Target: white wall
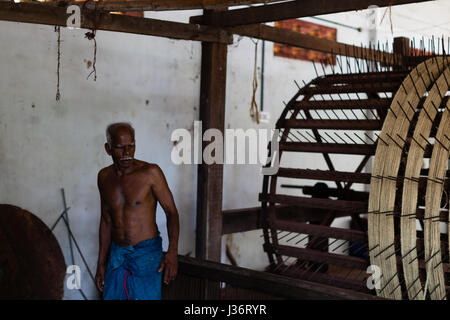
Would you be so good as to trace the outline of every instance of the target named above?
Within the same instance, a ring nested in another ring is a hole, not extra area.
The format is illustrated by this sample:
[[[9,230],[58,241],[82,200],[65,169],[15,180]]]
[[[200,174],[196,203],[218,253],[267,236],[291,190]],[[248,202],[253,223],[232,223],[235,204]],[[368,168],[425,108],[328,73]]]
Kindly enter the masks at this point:
[[[52,27],[6,22],[0,22],[0,38],[2,45],[0,52],[0,139],[2,182],[0,186],[0,202],[17,205],[34,213],[48,225],[52,225],[63,208],[60,187],[65,189],[68,204],[71,208],[69,216],[72,229],[93,273],[96,269],[98,242],[99,200],[96,179],[98,170],[112,163],[104,150],[106,124],[116,121],[131,121],[136,128],[137,158],[157,163],[164,171],[175,198],[180,214],[181,231],[179,250],[180,254],[194,253],[196,166],[175,166],[170,160],[171,144],[170,135],[175,128],[192,128],[194,119],[198,117],[200,54],[200,44],[192,42],[108,32],[97,32],[97,82],[86,78],[90,71],[85,60],[92,60],[93,42],[84,38],[84,32],[62,29],[61,82],[61,102],[55,102],[56,82],[56,34]],[[82,288],[90,298],[96,297],[96,291],[77,254],[75,260],[82,268]],[[55,232],[66,258],[66,263],[70,263],[66,230],[60,223]],[[159,207],[157,221],[163,234],[164,248],[167,248],[167,235],[164,215]],[[80,294],[67,291],[66,298],[79,298]]]
[[[159,164],[165,173],[180,213],[181,225],[179,253],[195,255],[196,166],[190,165],[174,166],[169,159],[172,147],[170,136],[175,128],[192,129],[194,120],[198,118],[201,49],[200,43],[118,33],[97,31],[97,82],[85,79],[91,70],[87,65],[93,54],[93,42],[84,38],[84,30],[62,30],[61,81],[61,101],[55,102],[56,85],[57,37],[53,27],[0,21],[0,170],[2,177],[0,188],[0,202],[20,206],[36,214],[48,225],[52,225],[63,209],[60,188],[64,188],[70,210],[70,224],[91,269],[95,273],[98,245],[99,199],[96,183],[96,176],[99,169],[111,163],[103,148],[105,126],[112,121],[131,121],[136,128],[137,158]],[[235,43],[229,46],[225,128],[272,128],[283,108],[283,101],[288,101],[298,91],[293,79],[307,82],[316,76],[312,63],[273,56],[273,44],[266,41],[264,109],[272,114],[270,123],[257,125],[249,118],[253,73],[254,44],[250,39],[235,37]],[[259,165],[225,165],[223,208],[230,209],[257,206],[262,178]],[[267,258],[262,249],[261,231],[254,231],[224,237],[239,265],[261,270],[267,265]],[[448,1],[442,0],[422,4],[413,11],[417,18],[427,21],[429,15],[421,15],[432,5],[433,19],[437,24],[444,23],[449,12],[435,8],[448,8]],[[338,28],[337,41],[358,44],[367,44],[368,36],[367,31],[360,32],[309,18],[305,20]],[[366,25],[365,11],[322,16],[327,19],[358,27]],[[188,12],[146,13],[147,17],[187,22],[189,16],[199,14],[198,10]],[[97,298],[97,293],[77,253],[75,262],[82,267],[82,287],[90,299]],[[61,224],[54,230],[69,265],[70,259],[66,230]],[[157,221],[162,232],[165,248],[168,247],[164,213],[159,207]],[[400,35],[395,26],[397,13],[411,15],[408,6],[393,7],[394,36]],[[320,166],[317,155],[296,162],[296,166],[309,167]],[[414,29],[426,24],[404,19],[401,27]],[[438,26],[437,35],[444,33],[448,36],[449,23]],[[65,299],[80,299],[79,293],[66,290]],[[261,64],[261,41],[258,43],[258,83]],[[391,42],[393,35],[383,34]],[[258,86],[257,101],[259,106],[259,90]]]

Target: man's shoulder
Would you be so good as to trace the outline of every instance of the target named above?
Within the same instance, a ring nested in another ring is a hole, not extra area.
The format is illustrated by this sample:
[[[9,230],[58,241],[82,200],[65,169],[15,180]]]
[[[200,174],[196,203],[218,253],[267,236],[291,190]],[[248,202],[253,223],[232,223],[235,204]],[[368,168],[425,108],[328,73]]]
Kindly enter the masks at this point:
[[[139,164],[142,170],[150,174],[160,171],[162,169],[155,163],[151,163],[140,160],[138,160],[139,162]]]
[[[161,176],[163,174],[161,169],[158,164],[154,163],[150,163],[143,161],[139,160],[140,170],[145,173],[148,177],[157,178]]]
[[[98,180],[100,181],[107,177],[108,175],[111,171],[112,165],[105,167],[100,170],[99,169],[98,176]]]

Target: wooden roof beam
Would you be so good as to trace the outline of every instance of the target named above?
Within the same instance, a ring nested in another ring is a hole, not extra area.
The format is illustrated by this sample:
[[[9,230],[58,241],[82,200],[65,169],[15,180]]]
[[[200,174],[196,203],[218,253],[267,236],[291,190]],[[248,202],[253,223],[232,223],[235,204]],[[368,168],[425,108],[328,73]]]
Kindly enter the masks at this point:
[[[292,46],[352,57],[383,62],[389,65],[398,64],[402,61],[400,56],[372,49],[366,49],[356,46],[349,45],[326,39],[322,39],[285,29],[268,26],[263,24],[237,27],[223,29],[206,26],[165,21],[120,15],[105,14],[98,30],[113,31],[188,40],[192,40],[232,44],[232,37],[230,33],[281,43]],[[22,3],[0,2],[0,20],[51,25],[65,26],[68,15],[65,8],[47,6],[41,3]],[[81,27],[87,29],[93,29],[93,10],[82,10]]]
[[[267,3],[280,2],[280,0],[109,0],[107,1],[97,2],[92,1],[85,4],[86,8],[93,10],[96,6],[98,11],[157,11],[180,10],[207,9],[225,8],[234,6],[258,4],[259,3]],[[64,2],[51,0],[44,3],[46,4],[60,6],[67,6],[67,5],[84,3],[84,0],[75,0]]]
[[[114,14],[105,13],[104,12],[97,30],[112,31],[163,37],[175,39],[223,43],[228,44],[232,44],[232,36],[225,30],[213,27],[182,23]],[[46,5],[42,3],[22,3],[0,2],[0,20],[29,23],[59,26],[67,27],[67,20],[71,14],[66,14],[66,8]],[[94,28],[94,11],[82,8],[81,13],[81,28],[90,29]]]
[[[388,6],[392,0],[297,0],[276,4],[264,5],[241,9],[230,10],[226,12],[216,12],[209,17],[201,16],[192,16],[190,22],[217,26],[226,27],[245,25],[283,20],[296,18],[313,16],[341,12],[366,9],[371,5],[376,5],[380,7]],[[392,5],[398,5],[421,2],[430,1],[432,0],[395,0]]]
[[[268,26],[263,24],[254,25],[235,27],[227,29],[229,32],[244,36],[270,41],[296,47],[324,52],[373,61],[382,62],[388,65],[401,64],[401,56],[386,52],[374,49],[345,44],[332,40],[320,38],[281,28]]]

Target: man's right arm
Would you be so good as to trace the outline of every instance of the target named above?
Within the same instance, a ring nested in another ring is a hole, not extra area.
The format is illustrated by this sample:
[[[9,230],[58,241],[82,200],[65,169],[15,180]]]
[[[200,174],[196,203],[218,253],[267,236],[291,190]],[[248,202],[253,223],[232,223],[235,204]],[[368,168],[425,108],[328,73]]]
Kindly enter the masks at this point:
[[[99,250],[97,268],[96,280],[97,286],[100,291],[103,291],[104,283],[104,278],[106,270],[107,258],[111,242],[111,218],[109,213],[106,209],[106,206],[102,197],[101,176],[99,172],[98,181],[98,187],[100,192],[101,204],[101,215],[99,231]]]

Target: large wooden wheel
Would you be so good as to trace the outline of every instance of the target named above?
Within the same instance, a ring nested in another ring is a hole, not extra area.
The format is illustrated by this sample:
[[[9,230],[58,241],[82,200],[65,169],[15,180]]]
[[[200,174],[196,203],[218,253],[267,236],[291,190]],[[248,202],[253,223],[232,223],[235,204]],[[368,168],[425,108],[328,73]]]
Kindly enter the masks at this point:
[[[269,271],[307,280],[328,284],[338,288],[370,293],[391,299],[445,299],[449,270],[448,235],[441,233],[448,220],[448,193],[449,111],[448,96],[450,74],[446,57],[433,57],[412,67],[394,71],[389,69],[351,74],[335,74],[318,77],[302,87],[286,106],[275,127],[280,130],[279,144],[280,168],[277,174],[264,177],[261,195],[264,247],[269,259]],[[382,272],[374,289],[368,285],[371,274],[366,271],[370,264]],[[339,227],[332,225],[337,217],[351,217],[351,227]],[[343,167],[342,156],[348,158],[348,166]],[[298,163],[306,163],[305,167],[294,166]],[[319,163],[317,155],[324,159]]]
[[[369,240],[371,263],[380,267],[383,275],[381,282],[383,290],[377,290],[378,294],[386,298],[401,299],[405,290],[410,299],[423,299],[428,291],[431,299],[444,299],[446,294],[441,252],[440,209],[448,163],[447,114],[447,104],[442,105],[449,87],[447,81],[450,77],[446,58],[428,59],[417,66],[402,83],[402,88],[396,93],[382,129],[380,136],[385,143],[378,143],[372,175],[369,203]],[[418,187],[420,182],[422,166],[425,152],[429,155],[431,149],[432,153],[427,177],[423,180],[426,184],[424,228],[424,249],[421,253],[425,258],[427,288],[423,292],[419,274],[418,247],[423,244],[417,242],[417,232],[416,228]],[[396,235],[394,217],[396,211],[397,189],[397,180],[388,177],[403,177],[403,193],[401,198],[400,235]],[[400,282],[398,266],[399,262],[403,267],[404,285]],[[406,169],[399,170],[402,158],[407,157]],[[395,236],[400,237],[400,251],[395,242]],[[425,98],[422,108],[417,112],[419,102]],[[443,222],[448,222],[448,217],[443,216]],[[430,137],[436,142],[431,144]],[[437,136],[435,128],[439,128]]]

